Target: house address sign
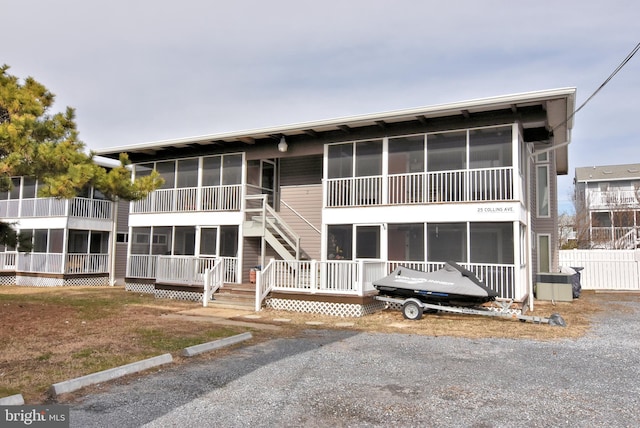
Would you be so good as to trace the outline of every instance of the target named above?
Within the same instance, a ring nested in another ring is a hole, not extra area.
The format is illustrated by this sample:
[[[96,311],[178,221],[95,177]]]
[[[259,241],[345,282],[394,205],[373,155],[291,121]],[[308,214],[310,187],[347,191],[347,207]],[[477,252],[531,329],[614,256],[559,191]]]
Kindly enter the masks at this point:
[[[510,213],[508,214],[514,213],[514,208],[512,207],[478,207],[477,209],[477,213],[488,213],[492,214],[503,213]]]

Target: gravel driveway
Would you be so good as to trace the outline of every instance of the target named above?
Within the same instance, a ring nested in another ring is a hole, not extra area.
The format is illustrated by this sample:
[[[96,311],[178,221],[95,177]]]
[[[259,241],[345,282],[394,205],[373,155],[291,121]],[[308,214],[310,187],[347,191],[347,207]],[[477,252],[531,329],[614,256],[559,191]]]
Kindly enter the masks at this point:
[[[308,330],[302,337],[276,340],[239,349],[224,357],[168,369],[124,385],[114,385],[108,392],[90,396],[71,407],[71,427],[226,427],[425,426],[512,427],[516,425],[539,427],[578,426],[636,427],[640,418],[640,297],[621,296],[620,301],[607,300],[603,304],[607,310],[596,317],[594,330],[579,340],[544,342],[530,340],[468,339],[397,334],[377,334],[330,330]]]

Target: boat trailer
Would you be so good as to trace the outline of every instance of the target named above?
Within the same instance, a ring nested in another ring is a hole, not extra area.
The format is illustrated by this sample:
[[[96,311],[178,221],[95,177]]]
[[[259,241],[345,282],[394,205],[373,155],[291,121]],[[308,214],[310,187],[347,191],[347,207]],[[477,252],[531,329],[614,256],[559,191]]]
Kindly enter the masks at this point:
[[[405,319],[414,320],[418,320],[422,318],[424,312],[444,312],[462,314],[516,319],[522,322],[529,322],[537,324],[548,324],[552,326],[557,326],[566,327],[566,323],[560,314],[554,313],[548,318],[523,314],[521,309],[513,308],[513,299],[502,299],[498,298],[492,302],[492,306],[458,307],[423,302],[416,298],[411,297],[406,299],[386,296],[382,295],[374,296],[375,299],[386,303],[388,308],[392,304],[399,305]]]

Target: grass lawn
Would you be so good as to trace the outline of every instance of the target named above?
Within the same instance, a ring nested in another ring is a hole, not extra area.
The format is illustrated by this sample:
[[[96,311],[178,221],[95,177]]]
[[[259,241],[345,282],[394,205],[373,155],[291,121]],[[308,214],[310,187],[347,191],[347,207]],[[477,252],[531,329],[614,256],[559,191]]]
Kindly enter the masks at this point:
[[[29,405],[48,401],[47,391],[52,384],[165,353],[171,353],[176,363],[181,364],[188,360],[179,356],[185,347],[249,331],[255,336],[250,343],[281,336],[293,336],[303,329],[316,328],[346,328],[361,331],[477,338],[488,337],[546,340],[570,339],[582,336],[589,329],[591,317],[602,309],[601,303],[612,296],[584,292],[580,299],[553,305],[549,302],[537,302],[535,311],[530,314],[546,317],[556,312],[561,314],[568,324],[566,328],[518,322],[514,320],[442,313],[426,315],[419,321],[404,320],[400,311],[386,310],[360,318],[345,318],[277,311],[265,309],[259,313],[260,318],[249,320],[254,323],[279,324],[280,330],[253,329],[249,326],[226,325],[203,321],[203,317],[175,316],[162,316],[202,308],[200,303],[156,299],[151,295],[124,291],[124,287],[63,287],[41,288],[2,286],[0,292],[0,397],[21,393]],[[216,351],[201,358],[215,358],[221,351]],[[209,308],[210,314],[216,316],[216,309]],[[283,324],[283,317],[291,321]],[[620,294],[611,298],[620,299]]]

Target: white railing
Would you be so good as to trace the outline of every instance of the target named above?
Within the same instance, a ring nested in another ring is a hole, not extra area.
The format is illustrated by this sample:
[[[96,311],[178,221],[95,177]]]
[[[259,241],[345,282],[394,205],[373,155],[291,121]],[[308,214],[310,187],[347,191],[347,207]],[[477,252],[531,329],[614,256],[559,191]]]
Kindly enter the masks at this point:
[[[354,206],[363,206],[378,205],[383,203],[382,196],[382,176],[372,176],[368,177],[336,178],[326,180],[327,188],[327,206],[331,207]]]
[[[63,254],[59,253],[37,253],[18,253],[17,258],[17,271],[24,272],[53,273],[63,273]]]
[[[589,190],[587,198],[589,204],[589,208],[593,209],[604,208],[614,209],[640,207],[640,201],[638,198],[640,195],[633,190],[611,190],[607,191]]]
[[[315,294],[330,294],[363,295],[375,289],[372,282],[389,274],[399,265],[427,272],[431,272],[440,269],[444,266],[443,262],[379,261],[362,260],[354,261],[289,261],[272,259],[268,264],[257,276],[256,299],[256,310],[260,309],[263,299],[272,291],[284,291]],[[503,298],[520,299],[527,295],[526,284],[520,276],[516,277],[515,265],[459,263],[464,267],[475,274],[486,286],[495,291]]]
[[[502,167],[465,170],[397,174],[386,176],[387,188],[382,188],[383,176],[339,178],[326,180],[327,207],[367,206],[389,204],[393,205],[404,204],[420,204],[444,202],[491,201],[514,200],[514,180],[512,167]]]
[[[96,219],[110,220],[113,203],[107,200],[102,200],[83,198],[78,197],[69,200],[53,198],[34,198],[14,200],[8,200],[0,201],[0,217],[54,217],[65,216]]]
[[[15,271],[17,266],[16,264],[17,256],[17,252],[0,252],[0,271]]]
[[[218,211],[237,211],[241,209],[241,205],[242,185],[226,185],[222,186],[196,187],[171,189],[163,189],[157,190],[151,193],[143,200],[131,202],[130,211],[134,213],[177,212]]]
[[[224,285],[225,269],[225,262],[215,264],[212,268],[206,270],[204,276],[204,283],[203,304],[204,308],[208,306],[208,302],[213,299],[213,294],[220,288]]]
[[[109,254],[67,254],[66,258],[65,273],[75,274],[94,273],[105,273],[109,272]]]
[[[223,282],[233,283],[237,282],[237,272],[238,260],[234,257],[208,257],[186,256],[158,256],[156,279],[157,283],[190,285],[191,286],[203,286],[205,281],[204,275],[207,270],[212,268],[216,265],[220,264],[223,271]]]
[[[127,277],[135,278],[152,279],[156,277],[156,272],[158,255],[134,255],[128,255],[127,272]]]
[[[106,200],[101,200],[82,198],[75,198],[70,200],[69,211],[69,216],[74,217],[98,219],[108,220],[111,219],[112,215],[111,211],[113,206],[113,202]]]

